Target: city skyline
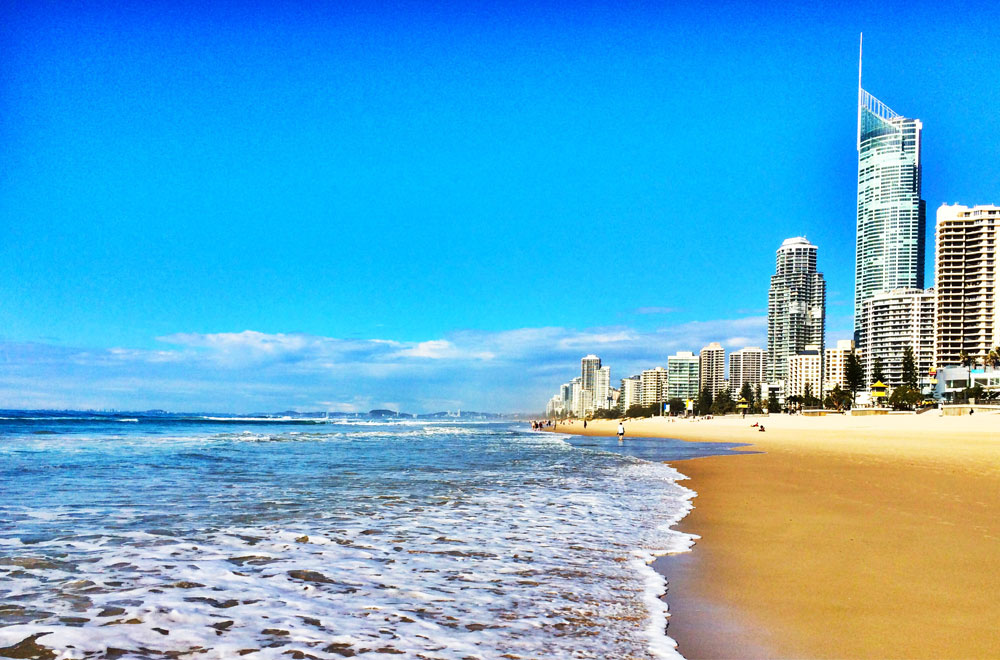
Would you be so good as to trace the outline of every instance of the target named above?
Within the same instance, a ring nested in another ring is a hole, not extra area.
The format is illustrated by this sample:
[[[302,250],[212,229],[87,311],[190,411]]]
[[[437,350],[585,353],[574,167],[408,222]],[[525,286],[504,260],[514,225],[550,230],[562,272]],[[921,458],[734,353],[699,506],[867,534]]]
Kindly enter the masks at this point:
[[[827,336],[833,340],[850,336],[857,153],[853,150],[853,54],[861,27],[866,35],[866,78],[884,101],[920,117],[926,127],[923,195],[932,210],[944,202],[985,204],[997,202],[1000,171],[987,145],[1000,128],[985,99],[973,96],[956,105],[940,98],[951,86],[989,79],[998,66],[976,46],[975,20],[940,18],[927,7],[899,6],[893,30],[841,20],[825,26],[811,10],[756,13],[728,6],[709,19],[689,10],[627,7],[616,13],[589,7],[574,15],[528,10],[345,13],[328,10],[173,13],[158,5],[124,17],[110,10],[6,8],[0,130],[11,151],[0,186],[2,328],[0,397],[13,407],[366,410],[371,408],[524,410],[536,408],[567,361],[594,350],[614,366],[613,383],[673,354],[718,341],[728,350],[765,343],[765,284],[774,243],[802,234],[818,245],[829,288]],[[580,296],[565,278],[582,256],[598,252],[586,279],[590,288],[608,282],[608,294]],[[968,38],[947,46],[920,26],[931,17]],[[772,123],[791,95],[801,106],[776,130]],[[729,267],[723,275],[702,265],[698,255],[708,253]],[[725,219],[707,197],[732,201]],[[631,267],[625,286],[611,287]]]

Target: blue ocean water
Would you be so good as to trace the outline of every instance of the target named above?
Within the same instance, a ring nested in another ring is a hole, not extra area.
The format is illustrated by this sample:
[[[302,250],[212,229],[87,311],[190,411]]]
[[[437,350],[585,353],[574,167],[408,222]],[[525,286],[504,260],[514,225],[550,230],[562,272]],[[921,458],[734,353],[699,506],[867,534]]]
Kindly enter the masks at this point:
[[[692,538],[669,528],[689,511],[692,492],[677,483],[682,475],[660,462],[695,446],[666,441],[631,444],[644,458],[617,453],[616,442],[535,433],[515,423],[371,422],[351,423],[87,416],[55,418],[36,414],[0,418],[0,648],[31,643],[60,657],[338,658],[356,656],[422,658],[634,658],[677,657],[665,631],[664,581],[648,565],[656,555],[686,550]],[[703,454],[723,451],[716,445],[693,449]]]

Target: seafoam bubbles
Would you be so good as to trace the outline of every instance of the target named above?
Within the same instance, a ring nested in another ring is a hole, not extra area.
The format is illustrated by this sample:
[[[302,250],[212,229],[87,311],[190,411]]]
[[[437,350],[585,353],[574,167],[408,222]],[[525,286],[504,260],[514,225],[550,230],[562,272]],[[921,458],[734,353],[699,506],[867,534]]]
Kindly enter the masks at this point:
[[[688,510],[690,492],[675,483],[679,475],[666,466],[575,449],[546,436],[466,435],[454,431],[399,440],[308,445],[314,467],[333,450],[338,468],[322,474],[317,466],[309,484],[301,485],[302,471],[285,471],[279,454],[235,454],[233,471],[253,470],[254,482],[239,482],[237,505],[220,512],[218,504],[188,501],[194,491],[173,479],[149,486],[176,496],[172,507],[160,499],[145,506],[107,507],[103,518],[64,512],[57,521],[29,517],[25,506],[22,530],[37,528],[35,536],[2,537],[0,575],[0,608],[0,647],[40,635],[32,642],[70,657],[152,657],[190,653],[198,657],[340,657],[365,654],[418,658],[571,657],[661,657],[674,651],[663,633],[665,610],[658,598],[664,583],[647,564],[654,555],[686,549],[691,538],[668,528]],[[180,458],[196,480],[199,474],[219,476],[205,460]],[[76,528],[69,534],[43,534],[49,523],[67,527],[67,516]],[[272,455],[272,466],[259,458]]]

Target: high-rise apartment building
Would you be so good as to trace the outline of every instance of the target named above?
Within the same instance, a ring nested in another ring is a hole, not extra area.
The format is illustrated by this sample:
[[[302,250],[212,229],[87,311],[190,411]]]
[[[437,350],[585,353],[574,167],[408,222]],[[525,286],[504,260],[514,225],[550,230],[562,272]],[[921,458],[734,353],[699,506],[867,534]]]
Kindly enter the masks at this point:
[[[641,405],[646,406],[667,401],[668,387],[668,372],[662,367],[657,367],[653,369],[644,370],[640,376],[640,389]]]
[[[583,416],[581,403],[582,383],[582,378],[578,376],[570,380],[569,387],[570,385],[569,398],[567,404],[567,410],[575,416],[579,417]]]
[[[880,363],[883,375],[882,382],[891,387],[902,385],[904,352],[907,347],[912,348],[918,377],[927,377],[930,368],[934,366],[935,350],[936,295],[933,289],[898,289],[874,294],[862,307],[859,342],[862,347],[866,380],[869,385],[874,382],[874,371],[876,360]]]
[[[981,365],[986,355],[1000,343],[1000,313],[998,291],[999,283],[997,262],[1000,257],[1000,207],[991,205],[969,207],[958,205],[943,205],[937,210],[936,237],[935,288],[937,293],[936,366],[959,366],[963,352]]]
[[[610,383],[610,366],[602,366],[595,372],[595,381],[593,398],[593,402],[595,409],[606,409],[611,407],[612,399]]]
[[[572,387],[570,383],[563,383],[560,388],[560,397],[562,401],[562,406],[564,410],[569,410],[572,400]]]
[[[620,385],[619,408],[623,413],[628,411],[631,406],[641,405],[641,378],[639,375],[621,379]]]
[[[816,345],[822,354],[824,339],[825,317],[825,282],[822,274],[816,271],[817,247],[803,237],[793,237],[785,240],[776,252],[776,273],[771,278],[768,305],[767,361],[766,365],[767,381],[772,384],[788,379],[788,358],[806,349],[806,345]]]
[[[598,373],[601,367],[601,361],[598,356],[591,354],[581,359],[581,386],[582,390],[578,415],[583,416],[593,412],[599,403],[599,399],[603,396],[597,390],[597,383]]]
[[[713,342],[701,349],[699,356],[699,391],[707,389],[711,392],[713,399],[726,387],[725,378],[725,351],[719,342]]]
[[[921,198],[921,121],[902,117],[862,88],[859,64],[858,130],[857,134],[858,174],[855,314],[855,330],[857,335],[862,305],[877,292],[905,288],[924,288],[925,203]]]
[[[595,355],[591,354],[581,358],[581,370],[582,388],[594,391],[597,372],[601,367],[601,359]]]
[[[766,353],[760,347],[746,347],[729,354],[729,385],[731,396],[737,399],[745,383],[749,383],[755,393],[765,378]]]
[[[828,392],[837,386],[844,390],[849,389],[846,376],[846,368],[849,355],[854,351],[856,356],[860,355],[855,351],[855,341],[849,340],[838,340],[835,347],[826,348],[824,358],[824,374],[823,379],[824,391]]]
[[[678,351],[674,356],[668,356],[668,390],[667,395],[668,399],[678,398],[684,400],[697,398],[700,379],[699,357],[690,351]]]
[[[821,398],[821,385],[823,354],[817,345],[809,345],[805,349],[790,357],[789,362],[788,375],[786,391],[788,396],[797,396],[804,397],[808,393],[814,397]]]

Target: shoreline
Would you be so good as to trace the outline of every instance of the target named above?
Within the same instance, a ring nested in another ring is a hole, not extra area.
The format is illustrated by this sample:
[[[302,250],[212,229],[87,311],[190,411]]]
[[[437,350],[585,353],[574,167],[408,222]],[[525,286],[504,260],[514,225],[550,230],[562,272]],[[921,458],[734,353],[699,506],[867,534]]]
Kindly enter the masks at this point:
[[[668,633],[686,658],[858,657],[949,658],[1000,657],[1000,600],[995,597],[1000,585],[1000,414],[970,417],[908,416],[862,417],[809,417],[778,415],[760,418],[768,430],[763,434],[749,426],[759,418],[730,417],[696,421],[655,418],[625,421],[626,437],[669,437],[683,440],[749,442],[745,452],[669,463],[690,479],[682,484],[697,492],[693,510],[674,528],[700,537],[690,553],[663,557],[653,564],[668,580],[667,602],[671,613]],[[618,420],[594,420],[585,431],[580,423],[559,425],[555,432],[579,435],[615,435]]]

